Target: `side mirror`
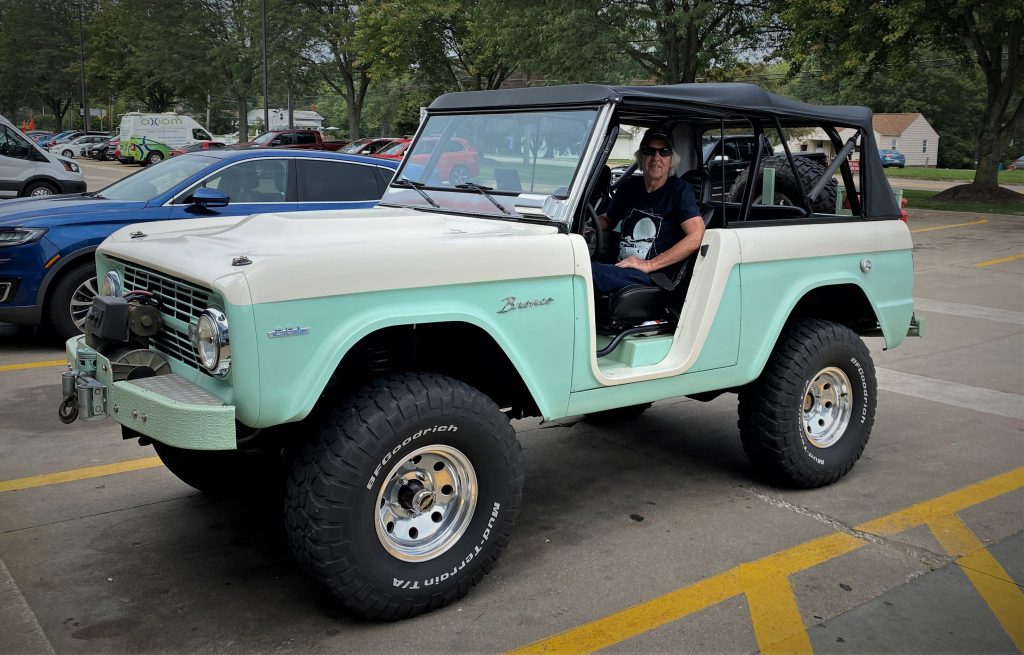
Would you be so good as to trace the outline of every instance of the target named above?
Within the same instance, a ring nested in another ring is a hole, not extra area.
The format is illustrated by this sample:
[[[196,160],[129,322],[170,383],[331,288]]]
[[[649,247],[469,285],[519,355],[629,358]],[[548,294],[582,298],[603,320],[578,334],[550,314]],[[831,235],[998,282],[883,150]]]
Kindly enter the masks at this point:
[[[216,189],[204,187],[199,187],[192,195],[191,202],[191,206],[204,209],[223,207],[227,206],[230,201],[230,197],[225,193]]]

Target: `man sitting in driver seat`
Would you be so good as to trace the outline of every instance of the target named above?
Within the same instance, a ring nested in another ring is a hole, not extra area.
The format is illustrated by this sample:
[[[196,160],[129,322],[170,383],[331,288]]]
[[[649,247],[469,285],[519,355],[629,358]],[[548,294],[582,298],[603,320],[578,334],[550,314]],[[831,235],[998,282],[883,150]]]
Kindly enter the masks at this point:
[[[649,274],[659,270],[671,278],[678,265],[698,249],[704,235],[704,225],[692,188],[685,180],[671,175],[675,156],[669,130],[657,126],[647,130],[635,155],[644,177],[631,177],[618,189],[606,213],[598,217],[601,229],[606,230],[622,222],[617,264],[592,263],[593,283],[597,294],[608,293],[633,284],[655,285]]]

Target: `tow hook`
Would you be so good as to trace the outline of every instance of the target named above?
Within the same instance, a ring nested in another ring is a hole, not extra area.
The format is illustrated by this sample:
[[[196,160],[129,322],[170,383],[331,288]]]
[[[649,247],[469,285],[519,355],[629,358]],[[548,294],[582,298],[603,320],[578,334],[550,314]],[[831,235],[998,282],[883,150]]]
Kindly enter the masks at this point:
[[[61,422],[67,424],[71,424],[78,418],[79,412],[78,407],[76,382],[79,374],[75,371],[64,371],[62,375],[61,383],[64,400],[61,403],[58,409],[58,417]]]
[[[58,409],[58,419],[65,424],[73,423],[81,415],[85,419],[103,418],[106,414],[106,387],[94,379],[78,372],[69,370],[62,373],[62,390],[63,400]]]

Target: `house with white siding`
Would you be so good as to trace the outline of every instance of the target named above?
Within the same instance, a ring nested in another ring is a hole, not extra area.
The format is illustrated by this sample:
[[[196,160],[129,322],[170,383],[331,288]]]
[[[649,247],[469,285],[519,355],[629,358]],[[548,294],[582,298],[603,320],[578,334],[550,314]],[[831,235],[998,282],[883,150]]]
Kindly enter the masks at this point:
[[[910,113],[884,113],[874,114],[872,123],[874,138],[879,149],[887,149],[896,150],[904,154],[907,166],[934,167],[937,160],[939,141],[939,136],[922,114],[915,112]],[[830,160],[837,151],[821,129],[815,129],[806,134],[790,139],[789,144],[793,153],[806,152],[824,152]],[[844,142],[854,134],[853,129],[839,130],[840,136]],[[860,158],[855,154],[854,159]]]

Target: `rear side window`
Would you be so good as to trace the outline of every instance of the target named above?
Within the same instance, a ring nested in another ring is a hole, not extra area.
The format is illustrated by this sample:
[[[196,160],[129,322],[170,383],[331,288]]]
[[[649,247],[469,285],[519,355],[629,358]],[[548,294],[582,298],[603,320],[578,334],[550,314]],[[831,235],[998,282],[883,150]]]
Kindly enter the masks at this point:
[[[294,143],[299,145],[308,144],[315,144],[316,140],[315,136],[311,133],[295,133],[294,136],[295,138]]]
[[[299,202],[377,201],[383,194],[372,166],[324,160],[305,160],[298,162]]]

